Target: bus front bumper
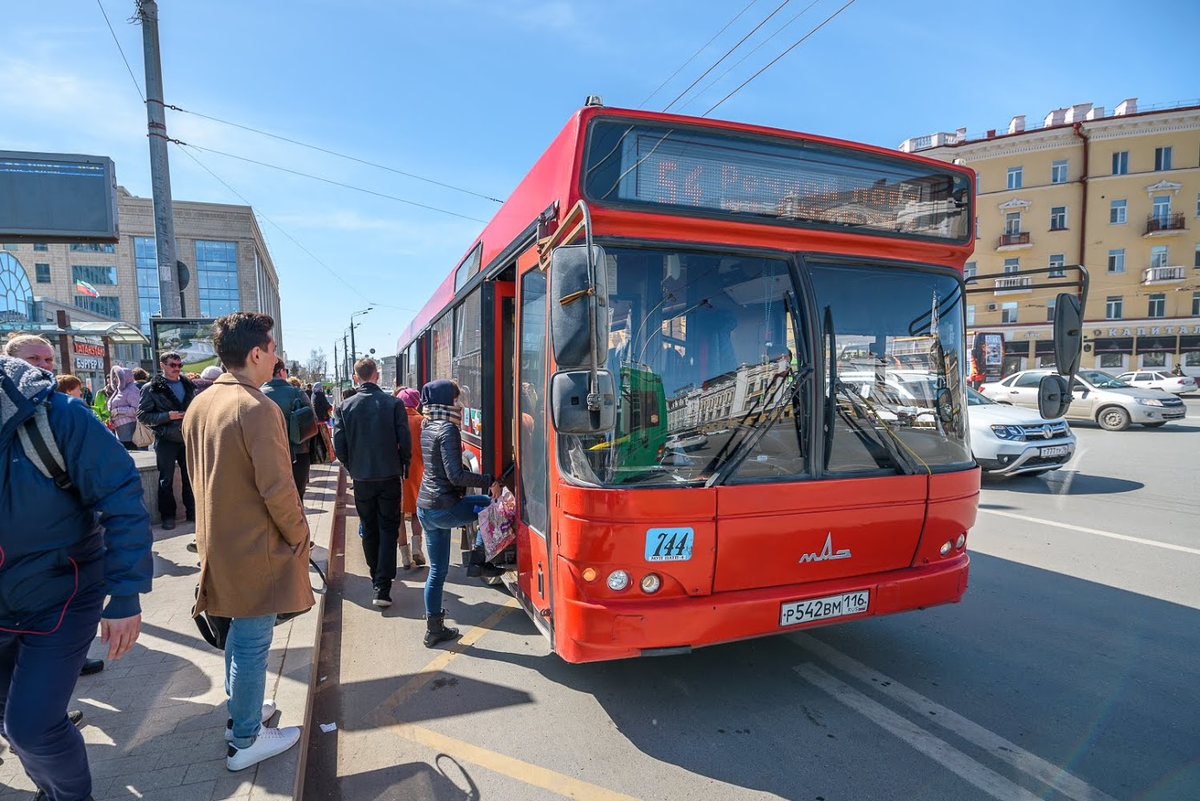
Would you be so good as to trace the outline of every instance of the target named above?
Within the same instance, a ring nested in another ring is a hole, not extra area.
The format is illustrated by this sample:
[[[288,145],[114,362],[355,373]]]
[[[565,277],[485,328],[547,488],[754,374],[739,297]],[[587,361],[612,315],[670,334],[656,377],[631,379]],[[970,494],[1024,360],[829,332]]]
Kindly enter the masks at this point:
[[[969,556],[964,552],[936,564],[847,579],[696,596],[669,598],[640,597],[600,604],[590,601],[560,597],[555,605],[555,650],[566,661],[575,663],[681,653],[700,647],[896,613],[960,601],[968,582]],[[785,606],[795,610],[797,602],[826,598],[830,602],[865,591],[870,592],[865,611],[782,626]]]

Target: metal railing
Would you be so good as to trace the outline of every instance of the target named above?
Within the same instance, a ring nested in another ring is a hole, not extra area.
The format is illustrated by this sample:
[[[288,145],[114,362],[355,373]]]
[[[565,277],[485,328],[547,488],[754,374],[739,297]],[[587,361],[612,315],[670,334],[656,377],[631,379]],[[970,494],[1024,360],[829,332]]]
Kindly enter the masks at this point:
[[[1152,214],[1147,218],[1146,229],[1146,234],[1162,231],[1172,231],[1177,230],[1181,231],[1185,229],[1185,221],[1186,215],[1180,211],[1175,213],[1159,214]]]
[[[1019,232],[1017,233],[1005,233],[1000,236],[999,247],[1030,244],[1030,236],[1029,232]]]

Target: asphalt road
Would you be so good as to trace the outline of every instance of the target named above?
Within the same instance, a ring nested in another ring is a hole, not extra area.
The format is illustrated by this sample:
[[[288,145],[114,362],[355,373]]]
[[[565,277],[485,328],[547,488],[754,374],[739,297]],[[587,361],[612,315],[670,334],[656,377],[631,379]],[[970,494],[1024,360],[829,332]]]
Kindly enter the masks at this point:
[[[505,593],[472,583],[453,567],[445,605],[467,634],[461,649],[430,651],[420,646],[420,575],[396,589],[397,604],[382,615],[369,607],[369,588],[353,515],[346,520],[350,547],[327,608],[322,674],[312,725],[337,723],[337,731],[312,733],[305,798],[416,801],[474,799],[811,799],[1092,800],[1200,800],[1200,458],[1200,399],[1192,399],[1187,420],[1158,429],[1113,433],[1080,424],[1076,457],[1064,470],[1041,477],[985,483],[977,525],[967,541],[973,557],[970,587],[962,604],[704,649],[686,656],[572,666],[547,653],[546,643]]]

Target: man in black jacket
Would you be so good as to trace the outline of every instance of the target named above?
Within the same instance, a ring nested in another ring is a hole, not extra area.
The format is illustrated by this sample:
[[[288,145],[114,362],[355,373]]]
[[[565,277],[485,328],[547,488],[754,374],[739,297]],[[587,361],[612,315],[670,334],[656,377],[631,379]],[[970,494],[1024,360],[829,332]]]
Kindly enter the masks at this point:
[[[364,358],[355,363],[354,370],[360,382],[358,391],[341,405],[334,437],[335,453],[354,481],[355,506],[363,526],[362,542],[374,589],[372,604],[380,608],[392,605],[390,590],[396,574],[397,546],[401,521],[402,478],[407,472],[412,450],[406,410],[402,402],[380,389],[378,366],[372,358]]]
[[[286,364],[282,359],[276,358],[272,380],[261,386],[262,392],[280,408],[283,414],[285,435],[288,436],[291,453],[293,477],[302,503],[304,498],[310,474],[311,460],[310,448],[311,438],[298,444],[290,439],[291,416],[301,405],[312,406],[304,391],[290,384]]]
[[[195,395],[195,386],[186,376],[181,375],[182,357],[178,352],[168,351],[160,355],[161,375],[155,377],[142,388],[136,419],[155,431],[154,446],[159,476],[158,493],[158,505],[162,528],[168,530],[175,528],[177,507],[173,489],[175,470],[178,464],[182,479],[183,499],[187,521],[195,521],[195,504],[186,465],[182,429],[182,420]]]

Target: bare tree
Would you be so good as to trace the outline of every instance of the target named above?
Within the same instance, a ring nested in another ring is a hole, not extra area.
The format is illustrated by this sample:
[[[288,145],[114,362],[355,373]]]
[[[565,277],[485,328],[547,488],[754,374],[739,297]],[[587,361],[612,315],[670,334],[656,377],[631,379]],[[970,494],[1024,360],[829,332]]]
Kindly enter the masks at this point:
[[[323,349],[318,348],[310,351],[310,355],[304,366],[303,371],[306,377],[303,380],[307,382],[313,382],[325,380],[328,363],[328,359]]]

